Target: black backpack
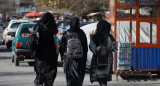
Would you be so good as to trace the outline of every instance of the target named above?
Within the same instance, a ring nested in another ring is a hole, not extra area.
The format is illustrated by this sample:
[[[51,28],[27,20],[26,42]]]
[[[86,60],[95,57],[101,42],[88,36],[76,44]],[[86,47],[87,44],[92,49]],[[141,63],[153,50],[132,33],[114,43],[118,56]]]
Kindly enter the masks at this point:
[[[103,66],[107,66],[109,63],[109,58],[108,57],[111,52],[110,48],[109,50],[110,45],[109,45],[111,41],[107,33],[106,35],[105,33],[104,40],[103,42],[99,40],[98,36],[97,38],[100,44],[101,45],[97,46],[96,55],[95,53],[97,60],[97,66],[102,67]]]
[[[38,46],[38,39],[37,34],[36,34],[38,30],[38,26],[37,26],[35,31],[33,31],[35,32],[30,35],[32,36],[29,36],[27,43],[26,43],[30,51],[31,55],[31,56],[35,58],[35,54],[37,46]]]

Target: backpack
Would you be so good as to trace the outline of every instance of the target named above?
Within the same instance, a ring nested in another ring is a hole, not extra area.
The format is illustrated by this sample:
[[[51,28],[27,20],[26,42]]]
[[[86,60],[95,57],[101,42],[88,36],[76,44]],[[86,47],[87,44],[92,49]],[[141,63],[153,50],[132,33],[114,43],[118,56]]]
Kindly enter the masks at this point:
[[[98,47],[97,45],[96,55],[95,53],[97,60],[97,66],[102,67],[103,66],[107,66],[109,63],[109,58],[108,57],[111,52],[110,48],[111,46],[111,41],[109,36],[107,35],[109,34],[105,34],[104,39],[104,41],[102,42],[99,40],[100,45]],[[97,38],[98,40],[98,37]]]
[[[68,39],[67,43],[67,47],[66,56],[69,58],[75,59],[78,58],[82,58],[83,56],[83,50],[82,45],[80,39],[79,39],[77,34],[73,32],[71,35],[68,31],[67,34],[72,38]]]
[[[36,31],[35,29],[34,33],[31,34],[31,37],[30,35],[26,44],[28,47],[30,51],[32,57],[36,57],[35,56],[36,49],[38,45],[38,38],[36,34],[38,30],[38,27],[36,27]]]

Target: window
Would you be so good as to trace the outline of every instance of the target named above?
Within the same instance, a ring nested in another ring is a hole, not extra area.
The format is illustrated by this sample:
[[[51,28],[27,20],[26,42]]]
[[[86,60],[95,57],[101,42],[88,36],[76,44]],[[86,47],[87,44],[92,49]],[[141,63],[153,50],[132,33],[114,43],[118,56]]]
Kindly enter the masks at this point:
[[[157,23],[153,22],[140,22],[140,43],[154,44],[156,44],[157,34]]]
[[[158,18],[158,7],[154,6],[141,6],[139,9],[139,17],[142,18]]]
[[[21,37],[29,37],[31,34],[32,33],[35,31],[33,29],[35,25],[24,25],[22,28],[21,33]]]
[[[17,29],[18,27],[21,23],[13,23],[10,28],[13,29]]]
[[[140,5],[139,10],[139,17],[142,18],[158,18],[158,9],[159,5],[158,7],[159,3],[159,0],[139,0],[139,7]]]
[[[155,5],[153,6],[158,5],[158,0],[139,0],[139,5]]]
[[[136,5],[136,0],[117,0],[117,5]]]
[[[136,43],[136,21],[117,21],[117,42],[123,43],[124,42],[129,42]]]
[[[117,11],[117,18],[136,18],[136,8],[118,8]]]

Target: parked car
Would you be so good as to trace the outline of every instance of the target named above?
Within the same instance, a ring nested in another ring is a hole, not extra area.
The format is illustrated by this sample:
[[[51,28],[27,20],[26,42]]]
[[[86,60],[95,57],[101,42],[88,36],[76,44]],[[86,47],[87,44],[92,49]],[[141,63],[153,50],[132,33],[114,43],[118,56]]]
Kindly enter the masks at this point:
[[[7,49],[11,49],[10,48],[12,44],[13,39],[15,38],[15,34],[16,30],[21,23],[27,23],[31,21],[28,20],[11,20],[8,24],[8,25],[4,31],[3,30],[2,43],[6,45]]]
[[[15,39],[13,40],[12,47],[12,54],[13,54],[12,58],[12,62],[16,63],[15,64],[15,66],[19,66],[20,62],[20,61],[24,61],[24,59],[33,59],[35,58],[31,57],[31,54],[27,45],[26,44],[27,40],[28,42],[28,38],[34,31],[33,29],[36,24],[37,23],[22,23],[17,30],[15,35]]]
[[[81,29],[85,32],[87,39],[88,45],[89,47],[90,39],[90,34],[94,31],[95,31],[97,27],[97,23],[93,23],[86,25],[81,27]],[[93,54],[90,50],[91,49],[87,49],[89,50],[87,55],[87,61],[86,68],[89,69],[90,67],[92,56]]]
[[[94,23],[92,22],[80,22],[80,27],[82,27],[89,24]]]
[[[56,21],[58,27],[58,31],[57,35],[58,41],[61,41],[63,34],[63,33],[68,29],[64,28],[70,24],[70,20],[65,20],[67,21]]]
[[[10,20],[14,20],[18,19],[18,16],[14,15],[12,16],[10,16]]]
[[[29,21],[33,23],[38,23],[40,20],[33,19],[31,20]]]
[[[92,22],[80,22],[80,27],[82,27],[88,24],[94,23]],[[69,25],[65,27],[67,30],[70,28],[70,25]]]

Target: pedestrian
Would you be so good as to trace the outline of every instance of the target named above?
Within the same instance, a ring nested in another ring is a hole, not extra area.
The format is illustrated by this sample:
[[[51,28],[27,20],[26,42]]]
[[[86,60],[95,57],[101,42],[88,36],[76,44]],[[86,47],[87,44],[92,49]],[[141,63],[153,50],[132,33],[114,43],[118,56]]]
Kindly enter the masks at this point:
[[[85,35],[84,31],[80,29],[79,22],[79,18],[75,17],[74,16],[71,20],[70,25],[70,29],[67,30],[63,35],[62,40],[60,44],[60,52],[64,59],[64,72],[66,77],[67,85],[68,86],[82,86],[85,74],[86,64],[88,48],[86,35]]]
[[[93,51],[92,61],[91,59],[90,75],[90,79],[91,83],[96,82],[94,81],[98,81],[100,85],[101,86],[107,86],[107,81],[111,81],[112,77],[111,75],[112,69],[113,57],[112,53],[115,48],[116,47],[112,44],[114,44],[115,40],[111,34],[110,33],[111,28],[111,24],[104,20],[100,20],[97,25],[97,28],[94,34],[91,34],[90,42],[89,47],[91,51],[92,53]]]
[[[34,68],[36,73],[36,77],[35,82],[34,80],[36,86],[53,86],[54,81],[57,74],[57,56],[55,42],[53,41],[55,41],[54,37],[55,37],[54,35],[58,32],[57,27],[57,26],[53,17],[51,13],[47,12],[43,15],[42,15],[41,19],[37,24],[34,29],[38,28],[38,31],[37,31],[39,34],[38,44],[36,49],[35,60],[35,64]]]

